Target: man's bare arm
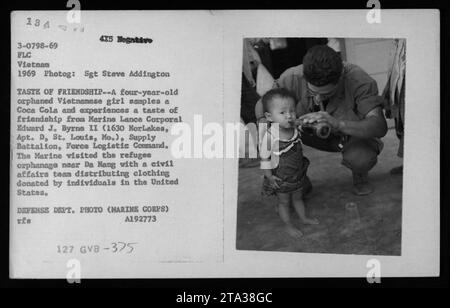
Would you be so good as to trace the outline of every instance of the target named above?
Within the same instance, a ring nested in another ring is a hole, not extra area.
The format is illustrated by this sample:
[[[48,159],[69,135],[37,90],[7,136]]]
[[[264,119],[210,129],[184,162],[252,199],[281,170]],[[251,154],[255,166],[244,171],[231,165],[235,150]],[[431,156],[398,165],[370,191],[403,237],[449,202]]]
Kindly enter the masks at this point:
[[[387,124],[384,115],[383,115],[381,107],[376,107],[367,113],[364,119],[360,121],[347,121],[343,120],[339,121],[338,130],[347,135],[353,136],[359,138],[373,138],[375,137],[380,138],[386,135],[387,131]]]
[[[300,119],[307,123],[322,122],[326,122],[330,124],[334,130],[341,132],[345,134],[359,138],[371,138],[375,137],[382,138],[387,132],[387,124],[384,116],[381,107],[376,107],[367,113],[364,119],[359,121],[339,120],[330,115],[326,112],[318,112],[306,114],[300,117]]]

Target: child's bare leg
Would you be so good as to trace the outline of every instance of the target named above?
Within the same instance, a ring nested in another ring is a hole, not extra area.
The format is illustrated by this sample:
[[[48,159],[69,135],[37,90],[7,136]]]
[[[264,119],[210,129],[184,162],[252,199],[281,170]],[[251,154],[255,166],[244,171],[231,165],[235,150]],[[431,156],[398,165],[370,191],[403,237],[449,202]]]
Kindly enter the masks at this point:
[[[289,208],[291,201],[291,194],[287,193],[279,193],[277,194],[279,203],[278,206],[278,213],[281,219],[285,224],[285,228],[287,233],[291,236],[298,238],[300,237],[304,234],[292,224],[290,218]]]
[[[303,195],[301,190],[297,191],[292,194],[293,204],[294,208],[300,219],[304,224],[311,224],[316,225],[314,224],[319,224],[319,221],[315,218],[311,218],[306,216],[305,207],[303,199]]]

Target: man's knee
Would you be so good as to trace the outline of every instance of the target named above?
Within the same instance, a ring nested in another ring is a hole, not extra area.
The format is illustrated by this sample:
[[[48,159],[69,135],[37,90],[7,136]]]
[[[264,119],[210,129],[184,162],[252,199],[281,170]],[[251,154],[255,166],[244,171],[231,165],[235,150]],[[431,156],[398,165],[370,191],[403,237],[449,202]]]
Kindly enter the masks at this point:
[[[314,137],[307,134],[302,134],[302,143],[313,148],[323,151],[332,152],[339,152],[340,150],[339,145],[340,141],[340,137],[331,137],[327,139],[322,139],[318,137]]]
[[[343,153],[343,157],[342,164],[344,165],[353,171],[361,173],[366,172],[373,168],[377,162],[377,158],[378,154],[376,149],[368,142],[362,141],[357,141],[359,142],[354,142],[345,147]]]

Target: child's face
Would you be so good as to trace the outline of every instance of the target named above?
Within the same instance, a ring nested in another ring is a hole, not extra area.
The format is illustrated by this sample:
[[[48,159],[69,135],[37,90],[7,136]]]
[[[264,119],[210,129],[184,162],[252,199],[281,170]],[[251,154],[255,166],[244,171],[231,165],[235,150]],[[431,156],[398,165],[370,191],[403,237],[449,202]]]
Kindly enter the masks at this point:
[[[296,112],[295,103],[293,99],[288,97],[286,98],[278,97],[274,97],[270,105],[270,112],[266,112],[266,116],[267,120],[273,123],[278,123],[281,127],[286,128],[290,128],[294,127],[294,123],[296,118]]]

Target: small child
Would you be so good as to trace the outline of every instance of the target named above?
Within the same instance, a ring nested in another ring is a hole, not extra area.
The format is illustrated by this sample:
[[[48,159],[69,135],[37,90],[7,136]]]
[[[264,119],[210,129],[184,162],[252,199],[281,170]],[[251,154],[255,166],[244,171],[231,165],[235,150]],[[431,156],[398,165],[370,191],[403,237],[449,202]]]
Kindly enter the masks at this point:
[[[309,160],[303,156],[300,134],[295,124],[296,116],[296,103],[295,98],[291,92],[283,88],[269,90],[262,98],[262,103],[266,118],[270,125],[263,137],[260,147],[261,167],[264,171],[263,195],[276,195],[278,198],[278,213],[281,219],[285,223],[287,233],[297,239],[303,235],[301,231],[293,225],[290,219],[290,204],[292,203],[296,212],[301,220],[305,224],[319,224],[317,219],[307,217],[303,200],[303,189],[308,180],[306,176],[306,172],[309,164]]]

